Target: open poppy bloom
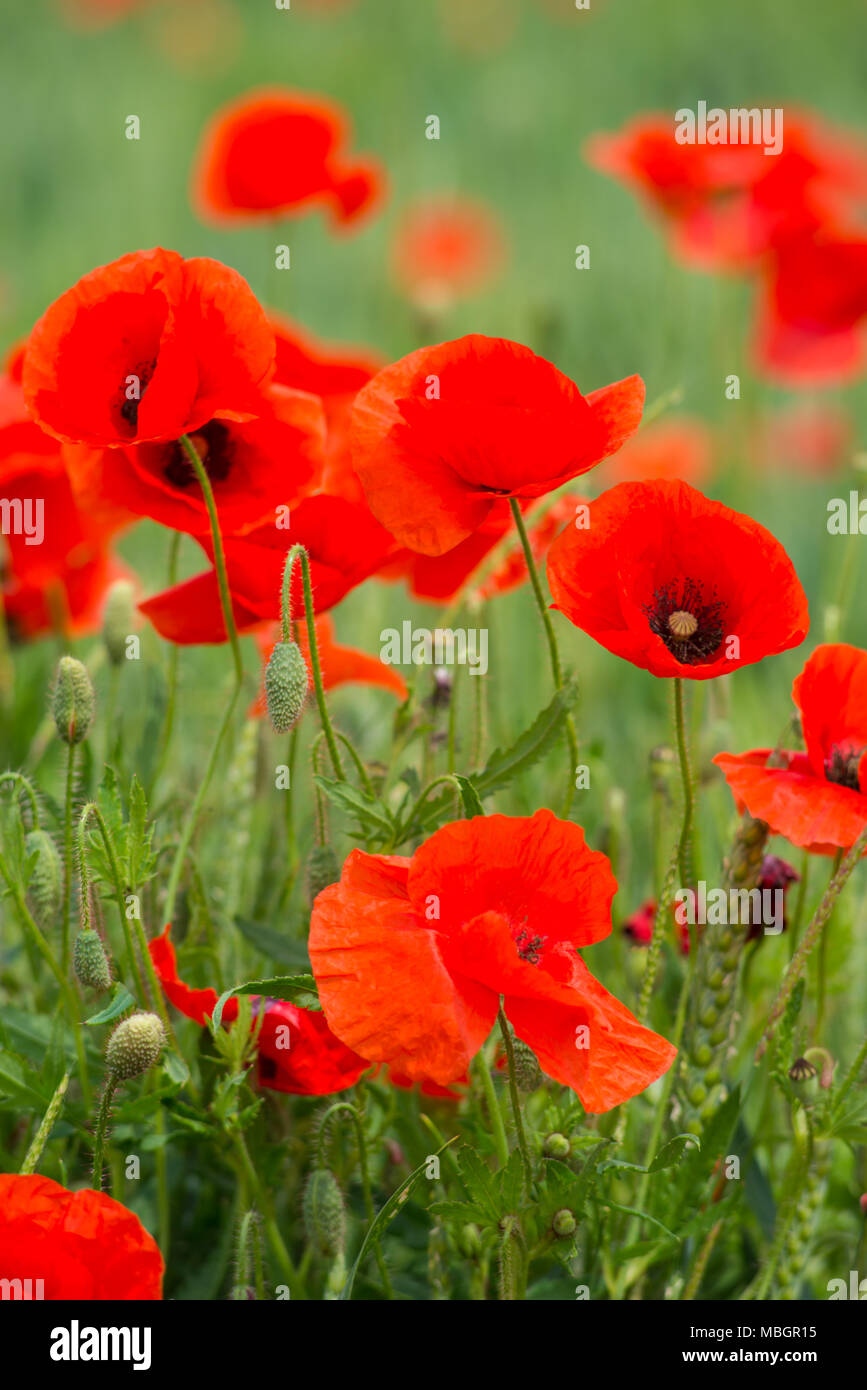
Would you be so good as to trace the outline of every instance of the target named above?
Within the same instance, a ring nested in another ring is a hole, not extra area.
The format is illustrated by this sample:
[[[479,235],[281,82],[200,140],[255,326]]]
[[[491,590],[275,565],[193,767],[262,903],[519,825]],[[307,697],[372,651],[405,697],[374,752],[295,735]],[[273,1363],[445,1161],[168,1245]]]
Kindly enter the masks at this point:
[[[820,384],[850,379],[861,372],[867,359],[867,241],[862,237],[836,235],[789,242],[772,261],[759,298],[755,353],[758,368],[770,376],[787,384]]]
[[[807,599],[787,553],[775,538],[754,520],[707,498],[681,481],[656,481],[619,484],[590,503],[587,528],[567,527],[555,541],[549,553],[548,576],[554,607],[608,650],[659,677],[712,678],[801,644],[808,630]]]
[[[356,505],[343,498],[318,494],[305,498],[292,510],[289,531],[269,521],[244,535],[224,538],[224,552],[235,621],[239,631],[247,631],[267,621],[279,621],[282,579],[287,554],[292,544],[302,543],[308,550],[316,615],[324,613],[382,565],[394,548],[392,540],[370,515],[365,504]],[[163,638],[183,645],[226,642],[227,638],[214,567],[159,593],[138,606]],[[301,569],[296,565],[292,588],[292,613],[299,619],[304,612]],[[199,542],[214,566],[211,539],[197,536]]]
[[[285,1001],[253,997],[254,1018],[264,1004],[265,1013],[257,1039],[257,1068],[259,1084],[265,1088],[293,1094],[326,1095],[354,1086],[369,1063],[343,1045],[330,1030],[322,1012],[300,1008]],[[167,925],[162,934],[148,944],[155,970],[171,1003],[185,1016],[203,1026],[212,1014],[218,998],[214,988],[195,989],[185,984],[178,975],[175,949]],[[238,998],[230,998],[225,1005],[221,1019],[228,1025],[238,1019]]]
[[[379,162],[352,157],[344,151],[350,135],[348,119],[339,107],[322,97],[278,87],[254,90],[216,111],[203,136],[193,171],[192,194],[195,209],[207,221],[299,215],[318,205],[326,206],[337,227],[353,226],[378,203],[386,179]]]
[[[346,684],[363,684],[387,689],[402,701],[406,699],[408,692],[406,684],[399,672],[376,657],[355,648],[342,646],[336,640],[333,621],[328,615],[315,618],[315,626],[323,688],[327,690]],[[275,625],[267,630],[256,632],[256,639],[265,669],[275,644],[281,639],[281,627]],[[297,624],[297,638],[306,666],[310,669],[309,646],[306,622]],[[250,710],[251,716],[265,716],[266,702],[263,690]]]
[[[506,260],[505,242],[499,223],[486,205],[463,197],[439,194],[417,200],[405,208],[394,239],[391,252],[392,273],[400,289],[423,311],[434,312],[446,309],[456,300],[482,288],[496,276]]]
[[[162,1298],[163,1260],[156,1243],[133,1213],[107,1194],[87,1188],[73,1193],[51,1179],[37,1175],[0,1174],[0,1267],[6,1280],[33,1281],[31,1294],[17,1295],[48,1300],[93,1301],[156,1301]],[[43,1292],[36,1293],[36,1281],[43,1281]]]
[[[793,698],[801,714],[806,751],[760,749],[741,754],[719,753],[713,760],[721,769],[738,805],[795,845],[821,854],[852,847],[867,823],[867,651],[845,644],[822,644],[816,649],[793,684]]]
[[[214,418],[189,436],[210,480],[221,527],[225,535],[242,535],[267,519],[273,523],[280,507],[292,507],[319,482],[324,462],[326,425],[322,405],[316,396],[272,384],[262,393],[257,417],[243,422]],[[196,535],[210,535],[210,521],[202,490],[182,442],[174,440],[98,451],[85,446],[66,445],[65,457],[74,483],[167,526]]]
[[[372,1061],[387,1062],[408,1078],[428,1077],[444,1086],[460,1077],[487,1038],[497,1018],[500,998],[516,1033],[536,1054],[543,1072],[576,1090],[588,1111],[603,1112],[643,1090],[670,1066],[676,1049],[644,1026],[591,976],[577,952],[611,933],[610,908],[616,885],[606,857],[587,848],[581,828],[542,809],[530,818],[484,816],[442,827],[409,858],[351,852],[338,882],[319,893],[312,912],[309,949],[323,1009],[336,1036]]]
[[[21,377],[29,409],[42,428],[64,441],[106,447],[175,440],[216,420],[248,421],[260,412],[262,384],[274,364],[274,339],[258,301],[239,273],[207,257],[184,260],[179,254],[158,248],[129,254],[86,275],[50,306],[29,335]]]
[[[584,396],[568,378],[528,348],[507,340],[474,335],[420,350],[385,368],[359,392],[353,411],[353,462],[374,515],[406,548],[437,557],[465,540],[487,519],[498,498],[531,499],[552,491],[616,451],[639,426],[644,400],[644,383],[637,375]]]

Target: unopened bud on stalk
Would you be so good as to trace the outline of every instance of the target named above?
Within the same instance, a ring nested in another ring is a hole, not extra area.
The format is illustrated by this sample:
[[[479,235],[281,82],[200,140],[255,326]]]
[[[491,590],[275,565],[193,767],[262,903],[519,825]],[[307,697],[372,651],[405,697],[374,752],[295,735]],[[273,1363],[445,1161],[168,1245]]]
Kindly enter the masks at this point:
[[[70,745],[79,744],[86,736],[94,717],[95,701],[94,689],[89,675],[83,663],[73,657],[65,656],[59,660],[52,702],[52,712],[59,736],[65,742]]]
[[[165,1045],[165,1034],[161,1020],[153,1013],[139,1012],[122,1021],[109,1038],[106,1050],[106,1060],[109,1073],[116,1081],[128,1080],[149,1070],[159,1059]]]
[[[345,1213],[342,1193],[334,1175],[328,1168],[320,1167],[312,1170],[308,1178],[303,1198],[303,1218],[308,1238],[313,1246],[322,1254],[332,1258],[343,1253],[345,1241]]]
[[[543,1150],[546,1156],[563,1160],[569,1156],[571,1149],[570,1139],[560,1132],[552,1132],[546,1136],[543,1145]]]
[[[118,580],[109,588],[104,608],[102,634],[110,664],[118,666],[124,661],[126,654],[126,642],[134,624],[134,586],[129,580]]]
[[[309,901],[312,905],[319,893],[328,886],[339,881],[340,871],[336,855],[331,845],[326,843],[313,846],[307,865],[307,885]]]
[[[73,950],[73,966],[75,975],[81,984],[102,991],[108,989],[111,983],[111,974],[108,960],[100,937],[96,931],[88,928],[79,932],[75,939]]]
[[[264,682],[267,709],[274,732],[285,733],[290,731],[300,715],[308,689],[309,679],[307,667],[298,645],[293,641],[280,641],[275,644],[265,670]]]
[[[51,836],[42,829],[29,831],[25,838],[25,849],[27,854],[37,856],[28,889],[33,914],[39,926],[44,927],[52,923],[58,915],[62,896],[62,867],[59,853]]]
[[[522,1040],[516,1037],[513,1040],[513,1050],[516,1082],[520,1091],[527,1093],[535,1091],[542,1084],[543,1076],[537,1059],[531,1048]]]

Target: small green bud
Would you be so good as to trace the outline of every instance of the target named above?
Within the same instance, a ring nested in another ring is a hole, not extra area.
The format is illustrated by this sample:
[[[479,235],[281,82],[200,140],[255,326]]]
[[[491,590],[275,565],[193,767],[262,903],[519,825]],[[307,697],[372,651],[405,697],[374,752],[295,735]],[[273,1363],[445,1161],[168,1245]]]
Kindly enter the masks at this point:
[[[129,580],[118,580],[109,588],[103,612],[102,636],[110,663],[114,666],[118,666],[124,661],[126,654],[126,641],[132,630],[134,623],[134,586]]]
[[[515,1036],[513,1043],[516,1082],[520,1091],[527,1093],[537,1090],[544,1080],[537,1058],[531,1048],[522,1040]]]
[[[458,1245],[464,1257],[470,1259],[478,1259],[482,1253],[482,1245],[480,1229],[473,1221],[464,1225],[458,1235]]]
[[[336,855],[331,845],[326,843],[314,846],[309,857],[306,870],[308,895],[311,905],[322,890],[339,880],[340,872]]]
[[[566,1237],[572,1235],[577,1228],[577,1221],[573,1212],[566,1208],[557,1211],[554,1216],[552,1222],[552,1228],[555,1234],[560,1237]]]
[[[165,1035],[162,1023],[158,1016],[152,1013],[137,1012],[120,1023],[109,1038],[106,1050],[106,1061],[109,1072],[116,1080],[127,1080],[145,1072],[157,1062],[165,1045]]]
[[[568,1137],[558,1132],[551,1132],[544,1138],[543,1151],[547,1156],[560,1159],[568,1157],[571,1150],[571,1145]]]
[[[37,859],[28,887],[29,896],[37,924],[43,927],[53,922],[59,913],[62,896],[62,865],[56,845],[48,833],[40,829],[29,831],[25,838],[25,850],[28,855],[37,854]]]
[[[703,1104],[707,1098],[708,1093],[706,1087],[700,1082],[696,1082],[690,1089],[688,1098],[691,1104],[697,1107]]]
[[[302,710],[309,683],[307,667],[298,645],[293,641],[281,641],[275,644],[265,670],[264,681],[267,710],[274,732],[285,733],[292,729]]]
[[[75,658],[64,656],[59,660],[52,702],[52,712],[59,736],[65,742],[70,745],[79,744],[86,736],[94,717],[95,701],[94,689],[85,666]]]
[[[343,1252],[345,1241],[345,1212],[343,1198],[340,1188],[332,1172],[325,1168],[314,1168],[309,1175],[303,1198],[303,1218],[309,1242],[324,1256],[334,1257]]]
[[[111,983],[111,974],[108,960],[100,937],[96,931],[88,928],[79,932],[75,939],[73,950],[73,961],[74,973],[81,984],[101,991],[108,989]]]

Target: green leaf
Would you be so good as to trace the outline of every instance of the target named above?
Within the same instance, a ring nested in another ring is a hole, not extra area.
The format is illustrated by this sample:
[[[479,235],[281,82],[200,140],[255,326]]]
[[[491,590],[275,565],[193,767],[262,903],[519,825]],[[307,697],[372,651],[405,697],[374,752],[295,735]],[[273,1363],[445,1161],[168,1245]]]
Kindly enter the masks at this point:
[[[306,945],[303,941],[292,939],[272,929],[241,918],[234,918],[234,925],[241,935],[253,945],[262,954],[279,964],[309,970],[310,961]]]
[[[475,1150],[465,1144],[458,1153],[458,1160],[463,1183],[471,1200],[486,1216],[489,1221],[497,1222],[501,1213],[501,1206],[494,1183],[493,1174]]]
[[[472,781],[468,778],[458,774],[454,774],[454,780],[458,784],[466,818],[471,818],[485,815],[484,809]]]
[[[50,1102],[52,1093],[38,1089],[28,1075],[28,1068],[24,1060],[4,1051],[0,1056],[0,1091],[16,1101],[17,1104],[31,1110],[44,1111]]]
[[[252,995],[272,998],[293,1003],[298,1007],[314,1011],[321,1011],[315,978],[309,974],[298,974],[291,976],[275,977],[242,983],[223,993],[218,1000],[211,1018],[211,1031],[216,1032],[220,1026],[225,1005],[230,998],[241,995],[248,996]]]
[[[113,1020],[135,1005],[135,999],[124,984],[116,985],[111,1003],[99,1013],[83,1021],[88,1025],[99,1025]]]
[[[507,1163],[498,1176],[500,1180],[500,1207],[503,1215],[516,1213],[522,1204],[524,1181],[523,1161],[519,1150],[515,1148],[510,1155]]]
[[[471,1203],[447,1200],[434,1202],[429,1208],[430,1212],[434,1215],[465,1224],[471,1222],[477,1224],[485,1224],[487,1219],[484,1213]]]
[[[363,828],[374,828],[380,833],[385,832],[391,834],[393,827],[392,817],[384,806],[349,784],[317,775],[314,780],[332,801],[343,809],[357,816]]]
[[[657,1153],[648,1168],[648,1173],[654,1173],[676,1165],[681,1161],[687,1148],[691,1146],[701,1148],[700,1140],[695,1135],[688,1133],[682,1133],[672,1137]]]
[[[190,1073],[185,1061],[175,1052],[167,1051],[163,1060],[163,1067],[170,1079],[178,1086],[184,1085],[190,1078]]]

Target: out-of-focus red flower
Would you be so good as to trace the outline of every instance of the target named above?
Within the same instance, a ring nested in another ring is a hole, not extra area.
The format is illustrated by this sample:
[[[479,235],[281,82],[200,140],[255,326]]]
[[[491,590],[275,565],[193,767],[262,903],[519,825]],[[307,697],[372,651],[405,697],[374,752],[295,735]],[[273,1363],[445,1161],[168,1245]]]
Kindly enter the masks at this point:
[[[62,0],[61,7],[67,20],[76,27],[93,29],[106,27],[138,11],[154,4],[156,0]]]
[[[265,1012],[257,1040],[259,1084],[265,1088],[294,1094],[315,1095],[329,1094],[353,1086],[369,1064],[342,1044],[330,1030],[323,1013],[300,1008],[284,1001],[253,997],[254,1018],[264,1005]],[[185,984],[178,975],[176,954],[168,924],[162,934],[149,943],[150,954],[158,977],[169,1000],[182,1014],[203,1026],[214,1011],[218,996],[214,988],[194,989]],[[225,1025],[234,1022],[238,1015],[238,999],[232,998],[226,1002],[222,1015]]]
[[[391,247],[392,273],[399,287],[421,311],[441,312],[449,308],[454,301],[473,293],[493,281],[505,263],[507,253],[504,235],[499,222],[487,205],[462,196],[440,194],[418,199],[404,208]]]
[[[867,238],[825,236],[791,241],[781,248],[771,263],[760,292],[754,354],[759,370],[787,385],[817,385],[849,379],[861,373],[867,360]]]
[[[273,523],[280,507],[292,507],[319,484],[324,466],[326,424],[321,401],[314,395],[272,384],[262,392],[256,417],[242,422],[215,418],[194,431],[190,437],[211,482],[222,531],[226,535],[242,535],[268,519]],[[86,446],[67,445],[65,455],[73,483],[164,525],[195,535],[210,534],[209,516],[201,488],[182,442],[175,440],[123,448],[96,450]]]
[[[745,271],[756,268],[768,253],[777,251],[787,242],[850,219],[867,194],[867,146],[861,139],[823,124],[811,113],[786,110],[783,149],[771,156],[760,143],[678,144],[673,116],[652,114],[634,118],[620,133],[594,135],[584,148],[588,162],[632,188],[664,221],[671,234],[675,255],[704,269]]]
[[[348,118],[338,106],[323,97],[276,87],[254,90],[223,107],[213,116],[203,136],[193,170],[192,195],[195,208],[204,219],[214,221],[300,215],[317,206],[326,206],[336,227],[345,229],[356,224],[382,200],[385,182],[384,170],[377,161],[350,156],[346,150],[350,135]]]
[[[245,535],[226,537],[223,543],[235,621],[240,632],[280,618],[280,593],[286,556],[292,544],[301,543],[308,548],[314,601],[317,616],[327,611],[383,564],[393,550],[393,542],[363,507],[341,498],[319,494],[303,499],[291,514],[289,531],[272,524],[263,524]],[[138,605],[163,638],[183,645],[222,642],[227,640],[214,568],[163,591]],[[293,578],[292,613],[300,619],[304,608],[299,565]],[[197,538],[213,564],[213,553],[210,538]]]
[[[610,651],[655,675],[707,680],[801,644],[808,630],[807,599],[786,551],[767,530],[749,517],[732,510],[680,482],[621,483],[590,503],[588,528],[569,527],[556,539],[549,553],[548,576],[555,608]]]
[[[517,1035],[532,1048],[546,1074],[576,1090],[588,1111],[601,1113],[642,1090],[669,1067],[676,1051],[667,1041],[645,1028],[591,976],[577,952],[610,934],[610,905],[616,886],[606,857],[587,848],[581,828],[542,809],[530,818],[484,816],[442,827],[409,858],[351,852],[339,882],[320,893],[314,904],[309,942],[311,960],[329,1025],[345,1042],[373,1061],[385,1061],[409,1078],[426,1076],[445,1086],[462,1075],[496,1021],[500,997]]]
[[[653,935],[653,930],[657,907],[656,899],[649,899],[644,902],[641,907],[626,920],[622,928],[623,932],[636,947],[646,947],[650,945]],[[688,955],[690,946],[689,925],[678,922],[675,915],[675,903],[672,902],[671,913],[673,924],[677,929],[678,948],[681,955]]]
[[[552,491],[616,451],[640,424],[645,385],[637,375],[582,397],[577,387],[554,366],[518,343],[474,335],[417,351],[383,370],[359,392],[353,411],[353,461],[373,513],[401,544],[427,555],[442,555],[472,534],[488,517],[498,498],[535,498]]]
[[[376,657],[352,647],[341,646],[336,640],[333,620],[328,616],[316,617],[315,626],[323,687],[327,690],[349,683],[371,685],[389,690],[402,701],[406,699],[408,692],[406,684],[399,672]],[[256,639],[264,665],[268,662],[275,643],[280,640],[281,630],[277,625],[256,633]],[[297,633],[298,644],[307,665],[310,670],[309,647],[306,623],[299,623]],[[265,695],[261,693],[252,707],[251,714],[262,717],[266,712]]]
[[[644,481],[654,479],[681,480],[694,486],[705,484],[712,471],[713,446],[710,428],[701,419],[681,416],[655,422],[643,428],[629,440],[616,455],[602,466],[605,478],[612,483],[623,481]]]
[[[53,1180],[37,1175],[0,1174],[0,1266],[5,1280],[44,1280],[43,1296],[46,1300],[95,1301],[156,1301],[162,1298],[163,1260],[156,1243],[133,1213],[109,1195],[88,1188],[73,1193]]]
[[[793,684],[793,698],[801,714],[806,753],[764,748],[737,755],[723,752],[712,760],[720,767],[738,805],[795,845],[821,854],[852,847],[867,823],[867,651],[845,644],[823,644],[816,649]]]
[[[176,253],[158,249],[130,254],[89,273],[51,305],[29,335],[21,378],[30,413],[44,429],[64,441],[106,447],[175,440],[216,420],[246,421],[260,413],[262,384],[274,365],[274,338],[256,298],[240,274],[207,257],[185,260]]]
[[[800,473],[815,476],[826,476],[839,470],[854,445],[853,419],[840,407],[827,403],[804,401],[768,416],[757,424],[752,441],[751,454],[753,465],[760,470],[778,470],[787,474]]]

